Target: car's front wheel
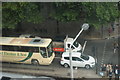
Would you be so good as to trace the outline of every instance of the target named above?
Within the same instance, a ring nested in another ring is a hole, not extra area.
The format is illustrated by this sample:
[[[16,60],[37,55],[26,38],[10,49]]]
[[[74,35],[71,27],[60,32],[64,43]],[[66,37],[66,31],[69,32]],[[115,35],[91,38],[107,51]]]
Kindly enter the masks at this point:
[[[85,65],[86,70],[87,69],[90,69],[90,65],[86,64],[88,65]]]

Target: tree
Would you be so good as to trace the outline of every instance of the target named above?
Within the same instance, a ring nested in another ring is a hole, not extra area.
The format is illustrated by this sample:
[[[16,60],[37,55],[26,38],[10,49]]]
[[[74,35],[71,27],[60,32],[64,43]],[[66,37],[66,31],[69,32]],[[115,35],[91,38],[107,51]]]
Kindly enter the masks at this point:
[[[116,3],[114,2],[110,3],[112,2],[91,2],[93,3],[87,2],[64,2],[60,3],[58,2],[54,4],[55,10],[55,12],[53,14],[54,19],[56,19],[56,20],[64,22],[77,21],[81,19],[83,19],[85,23],[86,22],[87,22],[95,27],[99,27],[101,24],[105,24],[112,21],[115,21],[116,18],[120,17],[119,14],[117,2]]]
[[[52,13],[51,10],[49,14],[52,19],[55,19],[58,24],[60,23],[58,22],[63,22],[78,21],[82,19],[84,22],[88,22],[89,24],[94,26],[95,27],[99,28],[101,24],[105,24],[109,22],[114,21],[115,19],[120,17],[120,10],[119,12],[117,2],[52,2],[54,3],[50,3],[53,7]],[[6,2],[2,3],[2,24],[3,28],[14,28],[22,22],[26,22],[39,23],[43,21],[45,19],[47,19],[46,16],[42,16],[41,5],[43,3],[25,2]]]
[[[55,12],[54,10],[54,13],[52,15],[53,18],[59,21],[66,22],[79,20],[80,18],[83,14],[82,13],[82,9],[81,11],[82,7],[82,4],[81,3],[73,2],[61,2],[63,3],[59,2],[57,3],[55,3],[53,4]]]
[[[102,3],[96,2],[98,3],[83,3],[86,11],[86,16],[87,14],[86,18],[86,22],[87,21],[97,27],[102,24],[105,24],[112,21],[116,21],[114,20],[119,17],[118,11],[117,7],[118,9],[117,3],[112,3],[106,2]]]
[[[55,34],[59,34],[59,22],[65,22],[76,21],[80,19],[80,17],[84,16],[82,13],[82,9],[81,11],[82,8],[81,3],[73,2],[64,2],[60,3],[62,2],[56,2],[58,3],[54,3],[52,4],[54,8],[52,9],[54,9],[52,14],[51,12],[50,15],[54,20],[55,18],[57,25],[57,30],[56,28],[57,33]]]
[[[2,3],[2,27],[5,28],[14,28],[12,29],[16,28],[16,26],[22,22],[27,22],[38,23],[42,22],[43,18],[41,14],[40,10],[39,6],[40,8],[40,4],[38,3],[23,2],[6,2]]]

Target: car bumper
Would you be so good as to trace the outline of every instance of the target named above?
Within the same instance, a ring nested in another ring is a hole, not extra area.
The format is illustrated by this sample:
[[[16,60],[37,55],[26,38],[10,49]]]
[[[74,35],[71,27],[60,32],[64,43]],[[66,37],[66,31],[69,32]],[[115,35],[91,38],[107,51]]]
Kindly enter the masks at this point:
[[[95,64],[91,64],[90,66],[91,68],[95,67]]]

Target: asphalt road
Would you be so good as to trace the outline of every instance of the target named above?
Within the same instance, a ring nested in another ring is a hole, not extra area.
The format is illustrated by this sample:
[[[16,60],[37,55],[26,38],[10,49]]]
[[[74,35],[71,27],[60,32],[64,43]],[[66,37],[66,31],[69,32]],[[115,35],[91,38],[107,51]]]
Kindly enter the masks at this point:
[[[111,39],[97,40],[87,40],[87,43],[85,49],[84,54],[87,54],[93,56],[95,58],[97,58],[97,65],[98,65],[97,69],[99,72],[100,67],[102,64],[106,64],[110,63],[114,65],[119,63],[118,62],[119,60],[118,59],[120,58],[118,58],[120,55],[118,55],[119,51],[117,50],[115,54],[113,51],[114,47],[113,46],[113,42],[116,41],[118,42],[118,38],[111,38]],[[82,45],[84,41],[85,40],[82,40]],[[81,41],[79,40],[78,40],[79,42]]]

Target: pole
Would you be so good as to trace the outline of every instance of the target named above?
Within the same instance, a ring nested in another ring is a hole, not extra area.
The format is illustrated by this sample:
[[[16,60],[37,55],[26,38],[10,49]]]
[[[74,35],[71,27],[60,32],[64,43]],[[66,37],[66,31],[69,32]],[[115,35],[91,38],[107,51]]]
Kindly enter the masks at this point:
[[[71,75],[70,73],[71,77],[71,80],[74,80],[73,70],[72,59],[72,51],[71,47],[78,37],[84,29],[82,28],[77,35],[73,41],[70,46],[69,52],[70,62],[70,69]]]
[[[78,37],[82,32],[84,29],[82,28],[77,35],[73,41],[73,44],[75,42]]]
[[[74,80],[73,70],[72,59],[72,51],[71,47],[78,37],[82,32],[83,30],[87,30],[89,27],[89,25],[87,24],[83,24],[82,28],[77,35],[73,41],[70,46],[69,52],[70,62],[70,66],[71,76],[71,80]]]
[[[97,62],[97,47],[95,45],[95,59],[96,71],[96,75],[98,71],[97,70],[98,65]]]
[[[86,40],[83,46],[82,53],[83,54],[87,41]]]
[[[72,80],[74,80],[73,71],[72,58],[72,49],[70,47],[69,51],[70,61],[70,69],[71,75],[70,73],[71,79]]]

